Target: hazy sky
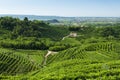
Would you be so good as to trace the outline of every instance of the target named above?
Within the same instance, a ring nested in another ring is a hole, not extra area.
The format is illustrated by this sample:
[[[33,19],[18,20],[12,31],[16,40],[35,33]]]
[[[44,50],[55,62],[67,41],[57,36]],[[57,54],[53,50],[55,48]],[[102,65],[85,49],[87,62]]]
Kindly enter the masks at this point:
[[[113,17],[117,16],[120,17],[120,0],[0,0],[0,14],[21,14],[38,15],[46,15],[63,16],[101,16],[105,17],[106,16],[115,16]]]

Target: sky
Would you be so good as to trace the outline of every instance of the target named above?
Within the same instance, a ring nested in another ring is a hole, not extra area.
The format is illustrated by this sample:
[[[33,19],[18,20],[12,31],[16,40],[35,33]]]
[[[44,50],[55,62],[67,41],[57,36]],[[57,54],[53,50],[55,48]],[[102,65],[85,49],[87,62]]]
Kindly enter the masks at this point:
[[[60,16],[77,17],[94,17],[92,16],[97,17],[120,17],[120,0],[0,0],[0,14],[18,14],[33,15],[54,16]]]

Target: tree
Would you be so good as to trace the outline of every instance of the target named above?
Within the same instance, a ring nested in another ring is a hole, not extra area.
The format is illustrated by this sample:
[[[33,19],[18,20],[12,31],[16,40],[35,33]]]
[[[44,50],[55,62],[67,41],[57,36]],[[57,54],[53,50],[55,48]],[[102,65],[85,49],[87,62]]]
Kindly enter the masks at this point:
[[[101,30],[101,34],[103,37],[107,37],[111,36],[116,37],[117,35],[117,34],[116,30],[112,27],[106,27]]]
[[[25,24],[23,25],[29,26],[29,21],[27,17],[25,17],[23,23]]]
[[[24,20],[26,22],[28,22],[29,21],[27,17],[25,17]]]
[[[7,17],[2,17],[0,20],[0,22],[1,28],[8,29],[6,30],[11,30],[12,31],[17,24],[18,19],[17,18]]]

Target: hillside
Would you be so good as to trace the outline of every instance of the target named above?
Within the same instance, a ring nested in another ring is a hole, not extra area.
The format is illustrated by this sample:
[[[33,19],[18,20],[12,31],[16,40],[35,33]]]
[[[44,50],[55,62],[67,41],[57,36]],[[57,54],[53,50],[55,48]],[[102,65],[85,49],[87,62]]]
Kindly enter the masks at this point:
[[[68,49],[58,53],[59,54],[52,55],[48,57],[47,61],[47,65],[41,70],[37,72],[35,72],[26,76],[26,79],[35,79],[39,80],[39,79],[43,80],[47,80],[51,79],[56,80],[61,80],[66,79],[64,80],[70,79],[74,79],[72,80],[79,79],[85,80],[88,79],[101,79],[103,80],[120,79],[119,75],[120,63],[119,65],[120,54],[117,53],[116,46],[119,46],[115,43],[107,42],[108,43],[103,43],[91,44],[84,46],[76,47]],[[30,78],[27,76],[31,76]],[[94,47],[91,47],[92,46]]]
[[[32,21],[27,19],[29,18],[25,17],[24,20],[21,20],[17,18],[7,17],[1,17],[0,20],[0,30],[1,28],[0,33],[3,37],[15,38],[23,36],[21,37],[30,37],[45,38],[50,38],[55,40],[59,40],[66,35],[69,34],[68,28],[67,28],[63,26],[64,27],[59,26],[55,27],[57,26],[50,26],[49,23],[41,21],[36,20]]]
[[[33,21],[26,17],[22,20],[18,18],[6,17],[1,17],[0,20],[0,79],[3,80],[100,80],[119,80],[120,78],[120,40],[120,24],[115,22],[112,26],[111,24],[107,25],[103,25],[102,27],[98,27],[99,24],[95,24],[84,26],[81,25],[77,26],[72,26],[51,25],[48,23],[43,21],[37,20],[33,20]]]
[[[39,69],[39,67],[36,63],[35,65],[32,61],[30,61],[27,59],[19,55],[17,55],[12,52],[1,52],[0,55],[0,66],[1,64],[0,69],[0,74],[7,75],[14,75],[24,73],[30,72],[35,70]]]
[[[96,60],[105,61],[103,60],[107,61],[112,60],[118,60],[120,57],[120,55],[116,52],[118,52],[116,48],[117,45],[114,43],[108,42],[106,43],[102,43],[92,44],[88,44],[83,46],[70,48],[66,50],[59,52],[59,54],[49,56],[47,60],[48,60],[47,63],[49,64],[53,62],[60,61],[62,61],[72,59],[81,59]]]
[[[49,79],[58,80],[76,80],[74,79],[80,80],[78,79],[84,80],[89,79],[91,80],[96,79],[109,80],[113,80],[120,79],[120,74],[119,76],[120,68],[120,63],[119,65],[120,61],[119,60],[117,61],[104,62],[100,61],[92,60],[81,59],[83,60],[76,59],[72,59],[74,60],[69,60],[61,62],[59,62],[49,65],[50,66],[44,69],[39,71],[39,73],[35,74],[34,73],[26,77],[25,79],[31,79],[35,80],[33,79],[40,80],[38,79],[45,80],[51,80]],[[31,76],[30,78],[28,77]]]
[[[19,55],[25,57],[27,57],[28,54],[30,58],[35,63],[41,65],[41,68],[39,65],[38,69],[37,69],[32,72],[28,72],[28,74],[23,77],[22,75],[12,76],[14,77],[10,76],[9,75],[8,79],[13,78],[20,80],[18,79],[25,79],[32,80],[36,79],[37,80],[47,80],[52,79],[56,80],[71,79],[100,79],[100,78],[104,80],[108,79],[118,79],[120,78],[119,75],[120,64],[119,63],[120,57],[119,50],[117,50],[117,49],[119,45],[114,42],[108,42],[104,43],[97,43],[89,44],[84,46],[80,46],[71,48],[61,51],[58,53],[57,54],[48,56],[47,63],[47,64],[42,67],[43,64],[42,63],[44,59],[44,57],[47,52],[48,51],[36,51],[26,50],[28,51],[22,50],[11,50],[17,52],[14,54]],[[6,78],[7,80],[7,76],[1,76],[2,79]],[[19,69],[15,70],[17,71],[18,70],[19,72]],[[22,62],[21,64],[23,65]],[[6,60],[8,60],[9,58]]]

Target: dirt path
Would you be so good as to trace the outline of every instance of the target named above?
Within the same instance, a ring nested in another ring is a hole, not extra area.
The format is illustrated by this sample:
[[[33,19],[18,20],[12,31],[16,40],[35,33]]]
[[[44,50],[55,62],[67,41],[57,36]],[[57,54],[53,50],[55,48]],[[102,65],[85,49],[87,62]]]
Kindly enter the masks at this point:
[[[50,55],[54,55],[58,53],[59,52],[49,51],[48,52],[44,57],[43,63],[42,64],[43,66],[46,65],[47,57]]]

